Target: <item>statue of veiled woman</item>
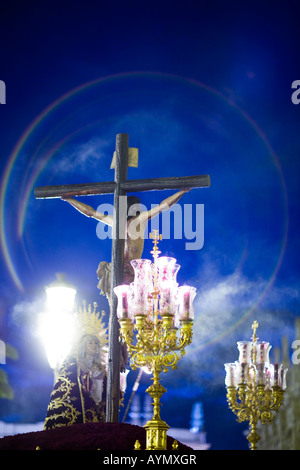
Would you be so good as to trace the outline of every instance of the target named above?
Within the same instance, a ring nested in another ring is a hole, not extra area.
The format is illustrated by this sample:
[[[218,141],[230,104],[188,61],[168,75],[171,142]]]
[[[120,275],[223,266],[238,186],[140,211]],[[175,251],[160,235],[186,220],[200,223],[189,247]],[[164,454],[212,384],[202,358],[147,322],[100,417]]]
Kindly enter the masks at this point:
[[[88,310],[84,309],[79,316],[80,322],[80,330],[81,334],[78,338],[71,353],[64,362],[59,372],[55,385],[51,394],[44,425],[45,430],[60,426],[69,426],[76,423],[97,422],[105,422],[106,400],[106,349],[107,339],[106,330],[102,322],[103,312],[101,319],[95,309],[92,313],[90,306]]]

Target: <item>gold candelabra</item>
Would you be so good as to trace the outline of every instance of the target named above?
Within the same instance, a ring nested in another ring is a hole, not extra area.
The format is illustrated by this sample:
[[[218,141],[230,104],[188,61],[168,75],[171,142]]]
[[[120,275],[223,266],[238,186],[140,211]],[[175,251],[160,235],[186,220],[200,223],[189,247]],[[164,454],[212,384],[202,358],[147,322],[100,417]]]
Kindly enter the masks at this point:
[[[162,239],[157,230],[150,235],[153,240],[153,263],[149,260],[135,260],[131,262],[135,272],[134,282],[130,286],[126,285],[117,286],[114,291],[118,297],[118,308],[117,312],[120,325],[120,334],[122,339],[127,345],[132,369],[146,367],[152,374],[153,384],[146,390],[153,399],[153,415],[151,420],[146,423],[146,450],[165,450],[167,446],[167,431],[170,427],[160,418],[160,399],[167,390],[160,383],[160,374],[170,369],[176,369],[178,361],[185,353],[185,349],[192,341],[194,311],[193,302],[196,292],[195,287],[185,286],[178,287],[176,276],[180,267],[176,262],[176,258],[164,257],[159,257],[158,241]],[[135,448],[139,448],[138,442]]]
[[[284,391],[286,387],[286,374],[287,370],[282,365],[269,363],[269,352],[272,346],[267,342],[259,342],[256,333],[259,324],[255,321],[252,326],[253,331],[252,342],[248,341],[241,341],[237,343],[240,354],[238,362],[225,364],[226,374],[225,382],[227,390],[227,399],[229,407],[237,416],[238,422],[249,421],[250,432],[247,437],[251,450],[255,450],[260,437],[257,431],[257,425],[259,421],[263,424],[272,422],[275,412],[278,412],[284,400]]]

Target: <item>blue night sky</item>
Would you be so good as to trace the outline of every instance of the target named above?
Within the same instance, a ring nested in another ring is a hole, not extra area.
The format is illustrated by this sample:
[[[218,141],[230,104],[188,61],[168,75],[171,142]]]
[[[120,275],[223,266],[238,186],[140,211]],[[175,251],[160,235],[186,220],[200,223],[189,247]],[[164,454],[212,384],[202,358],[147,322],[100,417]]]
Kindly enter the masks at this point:
[[[31,1],[2,3],[0,14],[0,78],[6,84],[6,103],[0,106],[1,138],[0,153],[1,202],[0,338],[18,349],[19,359],[3,365],[15,394],[15,401],[0,400],[0,421],[35,422],[44,419],[52,384],[52,373],[36,331],[37,315],[42,311],[45,300],[44,287],[54,280],[56,272],[65,272],[68,280],[78,288],[77,301],[97,302],[108,313],[108,304],[97,288],[96,270],[100,261],[110,261],[111,240],[97,238],[97,221],[86,218],[60,199],[36,200],[33,193],[35,186],[106,181],[114,179],[110,166],[117,133],[129,133],[129,146],[139,148],[139,168],[129,168],[128,179],[209,174],[212,180],[210,189],[192,189],[179,203],[193,205],[193,230],[200,230],[196,217],[196,204],[204,204],[204,246],[200,249],[186,250],[187,239],[174,239],[172,227],[170,239],[160,243],[162,253],[176,258],[181,266],[178,281],[196,286],[194,339],[177,371],[164,374],[162,382],[169,390],[163,399],[162,416],[171,427],[189,427],[193,402],[202,401],[207,439],[214,449],[247,449],[243,431],[247,425],[237,423],[226,405],[223,363],[237,360],[236,341],[250,338],[252,321],[259,321],[258,337],[280,347],[282,335],[295,340],[294,322],[299,313],[300,250],[299,229],[299,146],[300,105],[292,103],[292,82],[300,80],[299,59],[299,20],[295,2],[173,1],[99,1],[79,2]],[[173,191],[138,193],[146,208],[159,203]],[[81,198],[95,208],[104,203],[112,203],[112,195]],[[152,241],[145,240],[144,257],[151,258]],[[132,371],[128,377],[127,399],[136,376]],[[143,376],[140,391],[150,384],[150,379]]]

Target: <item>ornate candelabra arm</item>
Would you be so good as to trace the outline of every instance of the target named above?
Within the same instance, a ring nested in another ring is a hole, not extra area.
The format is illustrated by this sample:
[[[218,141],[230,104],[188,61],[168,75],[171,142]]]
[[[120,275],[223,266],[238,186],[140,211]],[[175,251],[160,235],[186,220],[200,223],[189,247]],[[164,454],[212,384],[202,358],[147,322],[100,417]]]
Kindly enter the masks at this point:
[[[247,387],[245,383],[240,383],[238,386],[238,397],[240,401],[240,406],[245,407],[246,405],[246,389]]]
[[[260,438],[256,431],[257,424],[259,417],[259,412],[255,408],[255,401],[253,401],[253,391],[248,390],[246,384],[239,384],[237,389],[235,386],[227,386],[227,400],[229,408],[236,414],[238,422],[241,422],[249,420],[250,432],[247,437],[251,447],[251,449],[255,449],[256,444]]]
[[[137,342],[136,343],[136,350],[141,351],[149,351],[153,352],[155,348],[155,332],[152,327],[152,326],[144,315],[136,315],[135,317],[136,323],[134,328],[137,332],[136,337]]]
[[[278,386],[273,386],[273,392],[272,394],[273,398],[273,402],[271,406],[271,409],[277,412],[278,412],[280,407],[283,405],[284,399],[284,390],[283,390]]]
[[[228,406],[236,415],[237,413],[237,412],[240,408],[239,404],[238,404],[236,387],[234,386],[227,386],[227,392],[226,396],[228,404]]]
[[[131,354],[135,351],[137,351],[137,347],[133,344],[133,338],[134,334],[133,332],[134,326],[132,322],[129,318],[121,318],[120,320],[119,318],[120,330],[120,335],[122,339],[123,339],[127,346],[129,351],[129,354]]]
[[[173,334],[175,330],[175,337],[176,335],[176,331],[173,326],[173,323],[174,315],[173,315],[169,313],[164,313],[166,314],[162,314],[162,322],[161,326],[163,331],[163,338],[166,343],[168,343],[174,335]]]
[[[177,345],[176,350],[181,350],[184,355],[184,350],[186,346],[187,346],[192,343],[193,329],[193,320],[189,319],[181,319],[180,322],[180,338],[178,346]]]

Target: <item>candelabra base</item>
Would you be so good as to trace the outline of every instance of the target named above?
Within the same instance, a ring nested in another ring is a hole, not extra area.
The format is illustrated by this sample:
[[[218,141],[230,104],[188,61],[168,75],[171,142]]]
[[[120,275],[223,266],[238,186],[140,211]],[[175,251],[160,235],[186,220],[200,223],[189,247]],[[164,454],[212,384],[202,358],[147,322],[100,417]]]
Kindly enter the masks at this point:
[[[250,425],[250,431],[247,437],[247,439],[250,445],[250,449],[252,450],[256,450],[256,446],[260,439],[261,439],[260,435],[256,432],[256,426],[254,425]]]
[[[163,421],[160,416],[160,403],[159,401],[162,396],[167,390],[159,383],[160,379],[159,374],[161,370],[160,366],[154,367],[152,379],[154,383],[145,391],[153,398],[153,415],[150,421],[148,421],[144,427],[146,430],[146,450],[167,450],[167,431],[169,427],[166,422]]]
[[[165,421],[152,419],[148,421],[144,427],[146,430],[146,450],[167,450],[167,431],[169,427]]]

